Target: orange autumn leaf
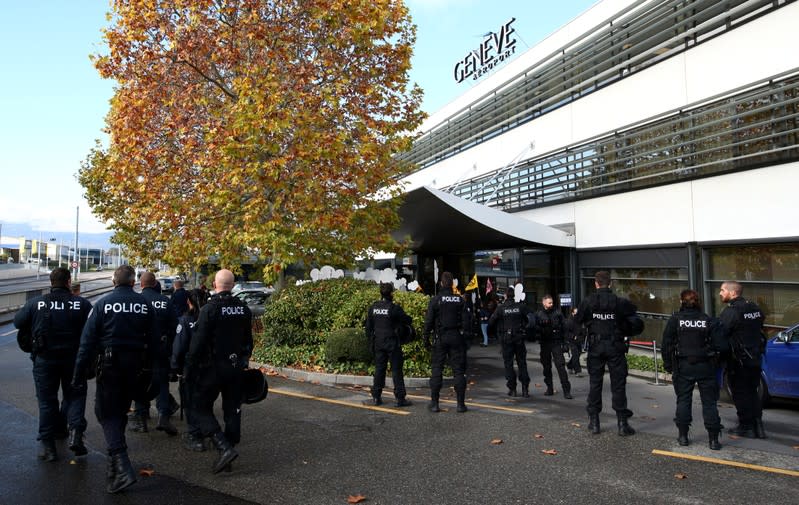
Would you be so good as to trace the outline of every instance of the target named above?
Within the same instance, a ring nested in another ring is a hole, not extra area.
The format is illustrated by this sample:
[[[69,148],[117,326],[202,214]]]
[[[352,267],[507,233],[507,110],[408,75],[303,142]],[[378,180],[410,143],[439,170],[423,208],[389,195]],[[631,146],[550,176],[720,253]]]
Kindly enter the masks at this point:
[[[576,422],[572,422],[571,425],[572,426],[577,427],[581,427],[581,424]]]
[[[553,449],[548,449],[544,450],[541,450],[541,452],[547,455],[556,455],[558,454],[557,450]]]
[[[681,480],[687,479],[687,475],[683,473],[676,473],[674,476],[676,479]]]
[[[740,436],[734,435],[729,433],[728,438],[735,440],[741,439],[740,438]]]
[[[141,468],[139,471],[139,475],[146,477],[150,477],[154,475],[154,470],[149,468]]]
[[[492,439],[490,443],[493,445],[498,445],[503,443],[503,440],[501,439]]]
[[[534,436],[534,438],[538,439],[542,439],[545,437],[541,434],[536,433]]]
[[[351,504],[355,504],[360,503],[368,499],[364,496],[359,494],[357,495],[352,495],[348,496],[347,503]]]

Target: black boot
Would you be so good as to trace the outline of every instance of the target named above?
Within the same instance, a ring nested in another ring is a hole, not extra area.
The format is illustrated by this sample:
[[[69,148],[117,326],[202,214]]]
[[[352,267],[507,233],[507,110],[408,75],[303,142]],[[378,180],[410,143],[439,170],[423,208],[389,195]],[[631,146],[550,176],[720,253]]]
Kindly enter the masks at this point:
[[[468,410],[465,404],[465,390],[463,391],[456,391],[456,398],[457,402],[456,411],[460,413],[466,412]]]
[[[428,408],[431,412],[436,413],[440,412],[439,401],[439,393],[437,392],[431,392],[431,400],[428,406]]]
[[[755,436],[752,425],[739,420],[738,425],[730,430],[729,429],[729,433],[739,436],[749,438],[754,438]]]
[[[382,389],[372,389],[372,397],[362,403],[365,405],[372,406],[379,406],[383,404],[382,399]]]
[[[588,430],[593,434],[600,434],[600,423],[598,414],[589,414],[589,419]]]
[[[678,437],[677,441],[680,446],[687,446],[691,443],[688,437],[689,428],[689,424],[677,424],[678,430]]]
[[[719,441],[719,431],[708,431],[709,439],[709,448],[712,450],[720,450],[722,446]]]
[[[38,455],[38,459],[49,462],[57,461],[58,458],[57,453],[55,442],[53,439],[48,440],[40,440],[40,449]]]
[[[517,392],[516,387],[510,388],[512,387],[508,387],[508,390],[507,395],[512,397],[516,397],[517,396]],[[524,385],[523,388],[524,390]]]
[[[190,433],[184,433],[183,440],[183,446],[188,450],[196,452],[202,452],[206,450],[203,440],[202,436],[197,435]]]
[[[617,421],[618,427],[618,436],[625,436],[634,435],[635,431],[628,423],[627,418],[618,415]]]
[[[762,418],[757,418],[754,420],[753,427],[754,437],[756,438],[763,439],[767,438],[762,420]]]
[[[135,473],[128,456],[126,452],[115,455],[111,457],[111,470],[108,481],[107,493],[116,493],[130,486],[136,482],[136,478]]]
[[[554,392],[552,384],[548,384],[550,383],[546,384],[547,388],[544,394],[546,396],[553,396],[554,394]]]
[[[522,387],[522,395],[524,398],[528,398],[530,397],[529,390],[529,384],[523,384]]]
[[[570,383],[564,383],[566,384],[562,384],[563,391],[563,395],[565,399],[573,399],[573,397],[570,392]]]
[[[169,436],[174,436],[178,434],[176,427],[170,422],[170,416],[166,415],[159,415],[158,423],[155,430],[166,432]]]
[[[74,430],[70,430],[68,444],[70,450],[77,456],[83,456],[88,453],[87,449],[84,444],[83,437],[83,432],[76,429],[72,429]]]
[[[411,406],[412,402],[408,400],[404,397],[400,397],[402,398],[397,398],[395,402],[395,407],[404,407]]]
[[[147,419],[145,415],[134,414],[130,417],[128,430],[137,433],[148,433]]]
[[[215,447],[219,452],[219,457],[213,466],[212,471],[215,475],[216,474],[223,470],[233,461],[238,457],[238,454],[230,443],[221,431],[219,431],[212,436],[212,441]]]

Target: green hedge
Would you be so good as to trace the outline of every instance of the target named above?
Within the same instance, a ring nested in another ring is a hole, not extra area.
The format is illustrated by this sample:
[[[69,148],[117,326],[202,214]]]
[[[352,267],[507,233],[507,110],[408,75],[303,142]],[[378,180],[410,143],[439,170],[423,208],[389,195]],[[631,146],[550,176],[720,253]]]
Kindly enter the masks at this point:
[[[372,374],[374,369],[372,358],[341,360],[339,355],[328,356],[331,334],[340,330],[357,328],[363,334],[367,309],[371,304],[380,299],[379,285],[373,282],[346,278],[307,283],[300,286],[289,286],[274,295],[266,306],[262,320],[264,327],[263,333],[257,337],[254,358],[276,366],[292,366],[322,371],[341,373]],[[430,355],[420,339],[402,347],[405,354],[405,375],[410,376],[430,376]],[[422,294],[407,292],[395,292],[395,301],[412,318],[417,334],[422,335],[425,314],[429,298]]]

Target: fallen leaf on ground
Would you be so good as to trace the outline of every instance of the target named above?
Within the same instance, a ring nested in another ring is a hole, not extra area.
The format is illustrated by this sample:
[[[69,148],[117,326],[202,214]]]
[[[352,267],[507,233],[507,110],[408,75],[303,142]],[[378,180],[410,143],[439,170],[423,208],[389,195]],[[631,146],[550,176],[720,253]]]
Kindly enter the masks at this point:
[[[152,469],[147,468],[143,468],[139,470],[139,475],[146,477],[150,477],[154,475],[155,471]]]
[[[501,439],[492,439],[490,443],[493,445],[498,445],[503,443],[503,440]]]
[[[735,440],[741,439],[740,438],[740,437],[736,435],[729,434],[728,437],[729,438]]]
[[[536,433],[534,436],[534,438],[538,439],[542,439],[545,437],[541,434]]]
[[[572,426],[577,427],[581,427],[581,424],[576,422],[572,422],[571,425]]]
[[[542,385],[537,383],[533,385],[535,386],[533,387],[540,388],[542,387]]]
[[[653,403],[652,408],[659,408],[659,405],[658,404],[654,404]]]
[[[794,447],[793,445],[793,449],[795,449],[799,450],[799,445],[795,445]]]
[[[651,416],[641,416],[640,419],[649,421],[653,421],[657,419]]]
[[[347,502],[350,504],[356,504],[366,500],[365,496],[358,494],[360,495],[352,495],[348,496]]]
[[[554,449],[549,449],[545,450],[541,450],[542,453],[549,455],[556,455],[558,454],[556,450]]]
[[[653,397],[643,397],[643,399],[650,400],[655,400],[655,398]]]
[[[474,385],[477,383],[474,381],[470,381],[469,380],[468,385]]]
[[[683,473],[676,473],[674,476],[676,479],[683,480],[687,478],[687,475]]]

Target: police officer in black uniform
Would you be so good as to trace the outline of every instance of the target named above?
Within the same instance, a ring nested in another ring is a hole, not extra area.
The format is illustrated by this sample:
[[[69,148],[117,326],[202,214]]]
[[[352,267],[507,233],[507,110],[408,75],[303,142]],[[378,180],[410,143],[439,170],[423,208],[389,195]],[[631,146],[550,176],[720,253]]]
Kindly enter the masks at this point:
[[[678,428],[678,444],[685,447],[690,444],[688,433],[692,418],[691,409],[694,384],[698,385],[701,400],[704,424],[709,436],[709,447],[713,450],[720,450],[719,436],[721,425],[717,404],[719,391],[716,375],[716,364],[720,353],[726,351],[727,344],[720,323],[702,312],[698,292],[687,288],[680,293],[681,305],[679,311],[670,318],[664,330],[662,344],[662,354],[664,369],[672,375],[673,386],[677,397],[677,403],[674,421]]]
[[[71,294],[71,281],[69,269],[58,267],[50,273],[51,290],[49,294],[31,298],[15,316],[14,324],[20,331],[29,334],[35,343],[32,347],[33,374],[39,408],[39,433],[40,449],[39,458],[48,461],[55,461],[57,457],[55,439],[63,421],[59,403],[58,392],[61,387],[63,399],[63,410],[69,430],[69,447],[77,457],[88,453],[82,438],[88,423],[85,418],[86,387],[73,388],[70,384],[73,374],[80,336],[91,309],[91,303],[84,298]]]
[[[762,417],[762,404],[757,391],[761,374],[761,356],[765,349],[766,340],[762,330],[764,321],[764,316],[760,308],[754,303],[743,298],[741,284],[735,281],[727,281],[722,284],[719,294],[722,302],[728,304],[721,314],[720,319],[728,338],[731,352],[727,367],[729,382],[738,417],[738,425],[730,432],[740,436],[760,438],[766,438]]]
[[[628,423],[628,418],[634,414],[627,408],[626,381],[628,371],[626,358],[627,346],[625,335],[625,320],[636,315],[637,307],[627,299],[615,295],[610,289],[611,281],[608,271],[597,271],[594,281],[597,292],[588,296],[580,303],[576,316],[576,322],[584,326],[588,340],[587,365],[589,376],[589,392],[587,402],[587,411],[589,415],[589,430],[594,434],[600,434],[599,414],[602,409],[602,392],[605,367],[607,364],[611,382],[612,406],[617,415],[618,432],[620,436],[634,435],[635,431]]]
[[[107,483],[107,492],[116,493],[136,482],[136,477],[127,453],[125,430],[127,422],[127,413],[134,398],[138,397],[151,381],[150,367],[153,361],[158,343],[158,335],[155,316],[152,307],[144,297],[132,290],[137,276],[135,270],[127,264],[116,268],[113,276],[114,290],[96,303],[91,312],[82,334],[73,379],[73,386],[83,385],[91,367],[95,367],[97,382],[95,404],[95,414],[104,431],[110,461]]]
[[[164,432],[171,436],[177,435],[177,430],[170,420],[173,412],[168,380],[170,368],[170,361],[177,323],[176,311],[170,298],[160,293],[155,289],[156,281],[155,275],[151,272],[143,272],[140,277],[141,294],[150,303],[154,310],[158,327],[159,341],[155,361],[152,365],[153,377],[153,386],[157,394],[156,407],[159,415],[156,429]],[[147,432],[147,420],[149,416],[150,398],[140,398],[135,400],[135,410],[131,422],[131,430],[138,432]]]
[[[564,337],[564,318],[561,312],[555,309],[552,296],[547,294],[542,299],[542,308],[537,311],[534,316],[536,333],[540,343],[540,358],[543,368],[544,380],[547,387],[544,396],[550,396],[554,395],[553,384],[552,367],[553,361],[557,370],[561,384],[564,398],[569,399],[573,398],[570,392],[571,388],[565,365],[565,361],[563,353],[565,344]]]
[[[393,283],[380,283],[381,300],[374,303],[368,310],[366,322],[366,333],[371,351],[375,358],[375,370],[371,394],[372,398],[365,403],[372,405],[382,405],[381,395],[385,384],[387,365],[390,360],[392,370],[392,378],[394,387],[395,407],[411,406],[411,402],[407,400],[403,374],[404,357],[398,333],[406,326],[411,324],[412,320],[399,305],[393,304]]]
[[[573,374],[580,374],[582,370],[580,360],[580,356],[582,352],[583,342],[583,328],[575,322],[575,316],[577,312],[577,307],[571,309],[571,314],[564,322],[564,338],[570,350],[570,358],[567,362],[566,366]]]
[[[467,408],[465,404],[467,352],[467,341],[471,336],[471,315],[463,298],[453,293],[453,277],[451,273],[444,271],[440,279],[441,291],[429,301],[425,322],[424,337],[425,345],[432,349],[430,386],[431,390],[431,401],[428,408],[432,412],[440,412],[439,397],[443,381],[443,368],[447,357],[453,371],[457,403],[457,412],[466,412]],[[430,335],[435,331],[435,340],[431,344]]]
[[[525,341],[530,324],[531,309],[523,303],[514,301],[514,287],[507,287],[505,302],[496,309],[489,319],[488,324],[490,329],[497,328],[496,332],[502,346],[501,350],[505,369],[506,384],[509,396],[517,396],[517,375],[514,370],[514,358],[518,368],[518,378],[521,383],[523,397],[529,397],[529,391],[530,377],[528,371],[526,358],[527,352]]]
[[[186,380],[191,383],[193,416],[204,437],[210,437],[220,455],[212,468],[213,474],[229,469],[230,463],[239,456],[233,447],[240,442],[242,393],[241,388],[241,371],[248,366],[253,347],[252,330],[252,313],[244,302],[232,296],[231,291],[234,284],[234,276],[230,270],[222,269],[215,274],[214,287],[217,292],[200,311],[186,358]],[[225,427],[223,432],[213,412],[213,404],[221,393]]]

